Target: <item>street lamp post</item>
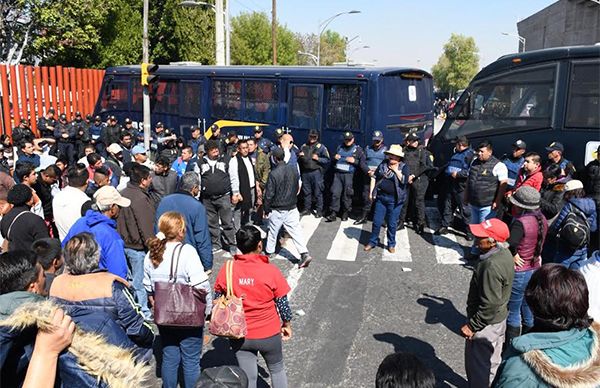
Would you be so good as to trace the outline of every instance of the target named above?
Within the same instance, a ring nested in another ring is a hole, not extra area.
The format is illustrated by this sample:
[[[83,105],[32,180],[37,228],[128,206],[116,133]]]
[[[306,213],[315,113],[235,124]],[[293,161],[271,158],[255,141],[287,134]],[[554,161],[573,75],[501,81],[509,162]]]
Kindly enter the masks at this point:
[[[318,63],[318,58],[314,54],[306,52],[301,51],[297,51],[298,54],[301,55],[305,55],[312,59],[316,66]]]
[[[350,62],[350,54],[351,54],[361,49],[368,49],[371,47],[367,45],[365,45],[363,46],[357,47],[352,50],[347,56],[347,66],[349,66]]]
[[[150,106],[149,85],[143,85],[143,122],[144,144],[144,148],[148,151],[150,148],[150,129],[151,125],[150,121],[151,119]],[[143,54],[142,63],[149,63],[149,50],[148,27],[149,0],[143,0],[143,37],[142,42]]]
[[[354,14],[361,13],[361,11],[356,10],[352,10],[350,11],[342,12],[332,16],[321,23],[319,25],[319,29],[317,37],[318,41],[317,52],[317,66],[320,66],[320,57],[321,41],[321,37],[327,26],[336,18],[343,15],[348,14]]]
[[[230,66],[230,27],[229,6],[222,0],[215,0],[215,5],[204,1],[190,0],[182,0],[179,5],[186,7],[193,7],[206,6],[211,8],[215,13],[215,55],[216,65],[222,66],[223,65]]]
[[[507,36],[509,36],[516,37],[523,48],[522,51],[523,52],[525,51],[526,39],[523,37],[517,34],[507,33],[508,32],[503,32],[500,34]],[[521,50],[518,51],[521,52]]]

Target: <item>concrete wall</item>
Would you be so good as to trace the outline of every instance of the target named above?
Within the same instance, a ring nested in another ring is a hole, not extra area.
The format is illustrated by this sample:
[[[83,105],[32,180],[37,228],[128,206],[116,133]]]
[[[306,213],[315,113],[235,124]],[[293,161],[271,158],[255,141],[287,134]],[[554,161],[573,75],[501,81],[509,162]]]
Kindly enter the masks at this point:
[[[518,23],[517,26],[519,35],[526,39],[525,50],[530,51],[545,48],[576,45],[590,45],[600,42],[600,5],[592,0],[560,0]],[[523,45],[518,48],[523,52]]]

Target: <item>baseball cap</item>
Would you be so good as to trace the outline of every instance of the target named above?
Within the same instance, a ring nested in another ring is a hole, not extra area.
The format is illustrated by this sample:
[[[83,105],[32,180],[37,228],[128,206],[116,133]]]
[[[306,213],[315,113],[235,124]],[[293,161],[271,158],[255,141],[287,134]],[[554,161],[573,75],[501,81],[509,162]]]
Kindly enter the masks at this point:
[[[408,134],[405,139],[407,141],[413,142],[414,141],[419,141],[420,139],[418,135],[416,133],[412,132]]]
[[[113,186],[107,185],[109,186],[104,186],[97,190],[94,196],[95,202],[102,206],[107,206],[115,204],[121,207],[129,207],[131,203],[130,199],[123,197]]]
[[[564,187],[564,191],[566,192],[578,189],[582,189],[584,188],[583,184],[580,180],[576,180],[574,179],[567,182],[566,183]]]
[[[373,132],[372,140],[378,141],[382,141],[383,139],[383,134],[382,132],[377,130]]]
[[[155,128],[160,128],[164,127],[163,123],[161,122],[157,122],[155,126]]]
[[[276,138],[277,136],[278,138],[284,135],[285,133],[284,129],[282,128],[277,128],[275,131]]]
[[[318,137],[319,135],[319,134],[318,130],[314,129],[310,129],[312,130],[309,130],[308,136],[311,137],[309,136],[314,136]]]
[[[116,117],[114,115],[110,115],[112,116],[109,116],[108,120],[115,121],[117,121]]]
[[[101,121],[101,116],[98,115],[94,117],[94,120],[97,121]]]
[[[107,149],[107,151],[113,154],[118,154],[116,153],[122,152],[122,150],[121,146],[115,143],[112,143]]]
[[[131,154],[134,155],[142,154],[146,153],[146,151],[143,145],[137,144],[139,145],[134,146],[131,151]]]
[[[66,114],[65,115],[64,113],[60,115],[59,118],[61,120],[65,120],[67,119]]]
[[[263,132],[263,128],[262,127],[257,125],[257,126],[254,127],[254,132],[257,133]]]
[[[49,108],[48,113],[55,113],[55,109],[53,108]]]
[[[75,114],[75,117],[81,117],[82,116],[81,112],[77,111]]]
[[[348,132],[344,132],[343,137],[344,140],[349,140],[354,138],[354,136],[352,132],[346,131]]]
[[[546,151],[549,152],[555,151],[555,150],[559,151],[564,152],[564,146],[559,142],[553,142],[548,146],[546,147]]]
[[[518,139],[520,140],[515,141],[512,145],[517,148],[520,149],[526,149],[527,147],[526,143],[522,140]]]
[[[131,124],[132,122],[133,121],[129,118],[126,118],[124,122],[126,124]]]
[[[484,238],[492,238],[498,242],[505,242],[509,238],[510,234],[508,226],[502,221],[496,218],[492,218],[483,222],[479,224],[475,224],[469,225],[471,232],[475,237]]]

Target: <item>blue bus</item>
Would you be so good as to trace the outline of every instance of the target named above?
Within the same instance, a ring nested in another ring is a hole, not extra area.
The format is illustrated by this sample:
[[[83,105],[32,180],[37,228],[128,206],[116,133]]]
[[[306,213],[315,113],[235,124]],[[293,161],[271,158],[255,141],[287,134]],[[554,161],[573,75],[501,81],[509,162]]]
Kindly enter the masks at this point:
[[[595,152],[600,144],[600,45],[551,48],[503,56],[480,71],[462,94],[440,130],[429,144],[430,150],[436,157],[436,165],[443,166],[451,157],[455,137],[468,136],[473,147],[483,140],[488,139],[492,142],[496,156],[510,153],[514,142],[519,139],[526,142],[528,151],[538,152],[546,159],[545,147],[554,142],[560,142],[564,145],[566,158],[574,162],[576,168],[580,169],[595,157]]]
[[[159,121],[179,135],[187,138],[192,125],[207,130],[212,123],[221,120],[243,121],[250,124],[237,129],[241,135],[251,135],[254,123],[264,124],[266,136],[272,139],[276,128],[284,127],[290,131],[298,144],[304,142],[310,129],[320,130],[322,142],[331,149],[340,144],[343,131],[353,131],[358,144],[369,144],[374,130],[382,130],[387,144],[400,143],[409,131],[416,131],[425,142],[433,135],[433,77],[423,70],[412,68],[308,67],[253,67],[239,66],[223,67],[192,65],[161,65],[156,73],[160,77],[150,86],[152,127]],[[142,123],[142,87],[140,83],[140,65],[107,68],[94,113],[105,119],[112,114],[121,122],[128,117],[138,125]]]

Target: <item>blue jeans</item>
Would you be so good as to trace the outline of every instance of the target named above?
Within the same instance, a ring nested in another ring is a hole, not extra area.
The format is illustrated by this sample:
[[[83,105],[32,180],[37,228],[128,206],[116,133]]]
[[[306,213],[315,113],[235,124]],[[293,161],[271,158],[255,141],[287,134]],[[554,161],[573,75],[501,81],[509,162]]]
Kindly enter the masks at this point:
[[[530,279],[535,270],[536,269],[531,269],[531,270],[515,272],[510,298],[508,304],[509,314],[507,320],[507,325],[518,328],[522,325],[532,327],[534,323],[533,315],[524,297],[524,293]]]
[[[472,205],[470,205],[471,213],[471,224],[479,224],[486,220],[496,217],[496,211],[492,210],[491,206],[480,207]],[[471,254],[479,254],[479,250],[476,244],[475,240],[471,248]]]
[[[132,286],[133,288],[135,297],[141,308],[142,315],[147,319],[151,319],[151,313],[148,307],[148,302],[147,293],[143,285],[144,271],[144,261],[146,253],[144,251],[140,251],[128,248],[124,249],[131,273]]]
[[[183,388],[194,388],[200,375],[200,362],[202,350],[203,338],[203,328],[179,328],[159,326],[159,330],[162,346],[162,357],[163,355],[161,370],[163,385],[164,388],[177,388],[179,366],[181,364],[183,371]]]
[[[378,194],[375,201],[372,230],[368,245],[377,246],[379,241],[379,233],[384,220],[387,222],[387,232],[388,248],[395,247],[396,243],[396,232],[398,224],[398,220],[403,206],[403,202],[397,203],[394,196],[383,194]]]

